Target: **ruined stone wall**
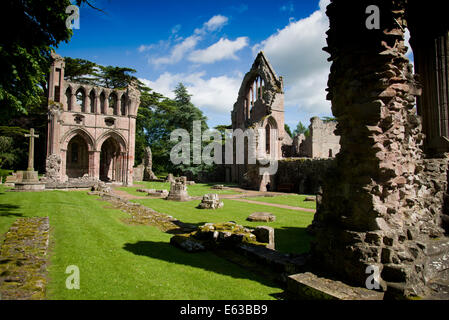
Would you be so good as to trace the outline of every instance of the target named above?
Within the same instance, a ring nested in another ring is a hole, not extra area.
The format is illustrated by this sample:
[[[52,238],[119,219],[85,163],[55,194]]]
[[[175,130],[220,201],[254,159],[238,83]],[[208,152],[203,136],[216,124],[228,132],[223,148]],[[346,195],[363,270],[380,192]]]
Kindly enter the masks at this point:
[[[143,181],[144,179],[144,174],[145,166],[142,164],[138,165],[138,166],[133,168],[133,181]]]
[[[341,150],[336,158],[335,169],[326,176],[322,197],[317,197],[318,209],[311,229],[315,236],[311,249],[312,258],[318,268],[358,286],[365,286],[367,266],[374,265],[380,269],[383,288],[390,290],[399,288],[403,294],[425,294],[426,281],[423,269],[429,268],[429,248],[436,237],[442,237],[444,232],[439,223],[446,183],[447,159],[425,159],[421,148],[424,136],[421,129],[421,122],[414,109],[416,97],[420,92],[407,57],[404,39],[406,1],[371,1],[333,0],[326,11],[330,19],[326,51],[330,53],[331,68],[328,99],[332,101],[332,110],[338,121],[337,134],[341,136]],[[381,28],[372,30],[366,28],[366,7],[376,4],[382,13]]]
[[[60,157],[61,162],[57,177],[54,172],[46,176],[49,180],[56,182],[66,182],[70,178],[81,177],[85,174],[94,179],[101,179],[103,165],[103,175],[112,180],[128,185],[132,185],[135,148],[135,136],[137,112],[140,102],[140,94],[135,83],[131,83],[126,89],[113,89],[73,82],[65,80],[64,75],[65,62],[61,56],[52,53],[53,62],[50,68],[48,98],[48,124],[47,147],[47,158],[54,156]],[[84,160],[78,169],[78,160],[70,161],[71,155],[70,145],[74,142],[83,149]],[[105,160],[101,165],[102,153],[113,154],[113,158],[108,164]],[[107,141],[113,141],[114,146],[108,145]],[[119,147],[119,151],[113,149]]]
[[[319,191],[322,184],[327,174],[327,171],[332,168],[333,159],[314,159],[302,158],[300,159],[285,159],[278,162],[278,170],[275,176],[276,185],[277,187],[289,184],[293,185],[292,192],[303,194],[316,195]]]
[[[293,193],[307,194],[314,195],[318,194],[321,186],[328,173],[328,170],[332,170],[334,159],[321,159],[299,158],[290,158],[278,160],[278,169],[276,174],[263,178],[259,173],[260,165],[248,165],[244,177],[242,185],[243,187],[254,190],[260,190],[261,186],[268,182],[270,185],[270,191],[281,191],[285,192],[287,188]]]
[[[334,121],[323,122],[319,117],[315,117],[311,119],[310,133],[311,145],[311,158],[330,158],[334,157],[340,150],[340,137],[334,134],[335,129],[336,131],[337,123]]]

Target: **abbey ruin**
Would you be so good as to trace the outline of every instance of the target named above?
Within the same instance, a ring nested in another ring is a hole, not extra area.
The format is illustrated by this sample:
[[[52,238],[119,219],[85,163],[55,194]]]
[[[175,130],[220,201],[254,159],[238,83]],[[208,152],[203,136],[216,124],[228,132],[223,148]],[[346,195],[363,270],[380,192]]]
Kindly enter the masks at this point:
[[[64,58],[54,54],[49,80],[49,112],[47,154],[47,163],[45,180],[48,185],[52,187],[73,185],[78,186],[85,186],[97,181],[114,182],[132,186],[133,176],[136,116],[140,101],[140,92],[132,85],[125,89],[121,90],[112,89],[72,82],[64,80]]]

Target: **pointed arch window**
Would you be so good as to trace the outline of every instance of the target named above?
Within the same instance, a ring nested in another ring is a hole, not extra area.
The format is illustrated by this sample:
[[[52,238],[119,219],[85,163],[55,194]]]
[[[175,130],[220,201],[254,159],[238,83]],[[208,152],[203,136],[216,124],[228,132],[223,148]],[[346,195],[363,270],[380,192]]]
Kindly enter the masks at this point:
[[[265,135],[266,135],[265,139],[266,145],[266,153],[269,154],[270,154],[271,150],[271,127],[269,123],[268,123],[265,128]]]
[[[72,93],[70,88],[67,88],[66,92],[65,93],[67,105],[67,110],[70,111],[72,110],[72,101],[71,96],[72,98]]]
[[[80,89],[77,90],[76,95],[75,94],[77,104],[81,107],[81,112],[85,112],[85,95],[84,90],[80,88]]]

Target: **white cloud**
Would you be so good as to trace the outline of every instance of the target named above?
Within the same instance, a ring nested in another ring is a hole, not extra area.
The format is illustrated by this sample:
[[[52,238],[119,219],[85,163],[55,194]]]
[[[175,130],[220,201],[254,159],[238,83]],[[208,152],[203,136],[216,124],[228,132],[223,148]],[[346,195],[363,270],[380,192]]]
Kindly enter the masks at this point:
[[[173,91],[179,82],[182,82],[187,88],[192,97],[192,103],[203,111],[226,115],[230,117],[230,113],[237,98],[238,92],[241,84],[242,74],[237,74],[233,77],[228,76],[224,76],[205,78],[205,72],[199,72],[191,74],[174,74],[166,72],[161,75],[154,82],[146,79],[138,79],[154,90],[170,98],[174,98]]]
[[[330,102],[326,101],[326,92],[328,76],[330,68],[330,64],[327,60],[328,56],[322,49],[326,44],[326,32],[329,26],[328,19],[325,14],[325,10],[330,1],[328,0],[321,0],[319,4],[320,8],[308,17],[297,21],[292,21],[284,28],[253,47],[254,55],[258,50],[263,50],[279,75],[283,75],[285,87],[285,101],[286,107],[295,107],[296,111],[300,110],[311,116],[316,115],[331,114],[330,106]]]
[[[213,62],[229,59],[237,60],[238,59],[235,55],[236,52],[242,49],[248,45],[248,37],[240,37],[233,41],[223,38],[209,47],[203,50],[197,50],[192,52],[189,57],[190,61],[198,63],[215,63]]]
[[[195,30],[193,34],[183,40],[179,37],[177,37],[177,31],[178,33],[182,25],[177,25],[172,28],[172,34],[176,36],[176,41],[182,41],[169,49],[170,53],[168,55],[157,57],[152,57],[148,59],[149,63],[153,64],[157,67],[164,65],[169,65],[179,63],[185,56],[185,55],[194,50],[198,43],[206,36],[208,32],[212,32],[221,29],[228,21],[227,17],[220,15],[216,15],[203,24],[201,28]],[[155,45],[141,45],[138,49],[139,52],[147,51],[156,47]],[[206,60],[210,59],[210,55],[204,53]],[[168,41],[159,41],[165,43]],[[170,42],[169,38],[168,42]]]
[[[156,58],[151,58],[149,61],[157,66],[164,64],[174,64],[182,60],[185,54],[195,48],[198,42],[202,38],[196,35],[193,35],[183,40],[181,43],[174,46],[169,56],[162,57]]]
[[[224,16],[220,15],[215,15],[217,16],[212,17],[209,21],[204,24],[204,27],[207,28],[208,31],[214,31],[219,29],[223,27],[228,22],[228,18]]]

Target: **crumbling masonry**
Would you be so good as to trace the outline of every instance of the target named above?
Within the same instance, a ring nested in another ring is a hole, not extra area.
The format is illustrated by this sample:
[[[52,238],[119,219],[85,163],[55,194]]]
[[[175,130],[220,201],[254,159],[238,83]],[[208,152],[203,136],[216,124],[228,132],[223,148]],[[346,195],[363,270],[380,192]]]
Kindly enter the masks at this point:
[[[426,296],[438,290],[449,279],[449,240],[444,236],[447,231],[445,204],[447,200],[447,182],[449,141],[448,110],[448,37],[449,23],[443,12],[428,2],[407,0],[395,1],[333,0],[327,9],[330,25],[325,51],[329,52],[332,63],[328,86],[328,98],[332,103],[332,111],[338,121],[337,134],[341,136],[341,152],[337,155],[335,165],[326,178],[322,194],[318,198],[318,209],[311,229],[315,236],[311,251],[312,259],[321,270],[355,285],[364,287],[367,278],[366,267],[372,265],[379,267],[384,291],[408,295]],[[366,29],[366,7],[376,5],[380,9],[381,29]],[[415,64],[418,75],[413,75],[413,68],[405,54],[404,33],[407,26],[411,32],[411,43],[416,57]],[[418,114],[414,107],[418,96]]]
[[[46,184],[51,186],[89,183],[100,180],[131,185],[133,181],[136,118],[140,100],[140,93],[133,84],[122,90],[105,88],[66,81],[64,77],[64,59],[53,53],[53,61],[49,78],[48,99],[49,113],[47,151]]]

